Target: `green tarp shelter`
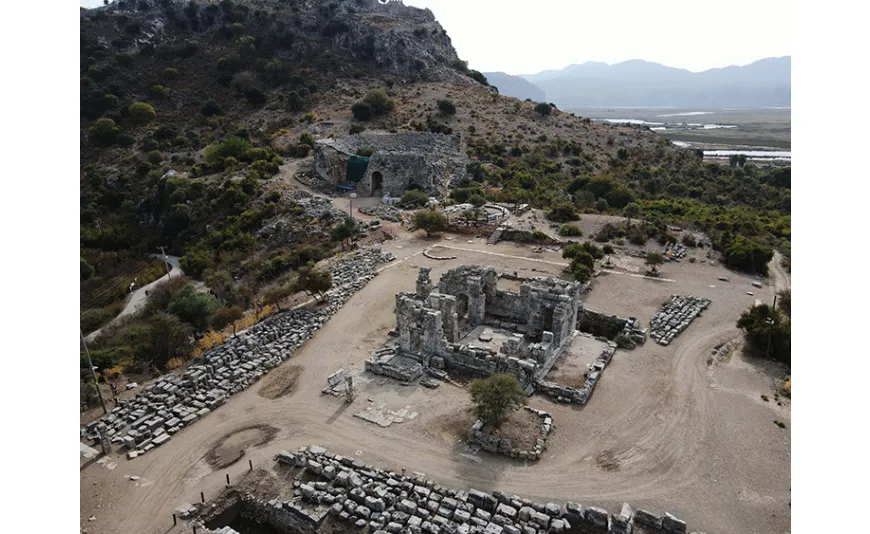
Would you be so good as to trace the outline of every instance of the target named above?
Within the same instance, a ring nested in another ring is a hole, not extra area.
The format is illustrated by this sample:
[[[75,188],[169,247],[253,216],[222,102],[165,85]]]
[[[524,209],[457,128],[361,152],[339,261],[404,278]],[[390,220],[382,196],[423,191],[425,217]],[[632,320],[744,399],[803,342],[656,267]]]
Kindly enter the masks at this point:
[[[347,168],[347,182],[350,183],[355,184],[360,182],[365,174],[370,158],[354,155],[348,157]]]

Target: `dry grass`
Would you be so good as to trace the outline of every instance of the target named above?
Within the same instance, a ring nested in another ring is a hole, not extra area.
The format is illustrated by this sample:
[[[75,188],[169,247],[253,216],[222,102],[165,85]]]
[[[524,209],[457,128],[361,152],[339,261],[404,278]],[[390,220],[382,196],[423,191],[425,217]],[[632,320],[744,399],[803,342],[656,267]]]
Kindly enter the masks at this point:
[[[508,416],[508,417],[497,430],[490,432],[494,435],[508,440],[514,447],[526,450],[530,450],[535,448],[537,440],[540,435],[541,420],[539,416],[523,408],[521,408]]]

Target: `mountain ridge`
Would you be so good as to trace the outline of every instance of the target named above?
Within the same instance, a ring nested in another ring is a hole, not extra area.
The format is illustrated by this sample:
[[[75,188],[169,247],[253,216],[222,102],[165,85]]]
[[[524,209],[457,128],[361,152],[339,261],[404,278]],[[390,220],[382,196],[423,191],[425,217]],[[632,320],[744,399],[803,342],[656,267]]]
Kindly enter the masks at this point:
[[[746,65],[732,65],[696,72],[638,59],[609,64],[593,61],[569,65],[562,69],[554,69],[516,76],[531,83],[543,91],[547,99],[562,107],[609,106],[745,107],[790,106],[791,56],[762,58]]]

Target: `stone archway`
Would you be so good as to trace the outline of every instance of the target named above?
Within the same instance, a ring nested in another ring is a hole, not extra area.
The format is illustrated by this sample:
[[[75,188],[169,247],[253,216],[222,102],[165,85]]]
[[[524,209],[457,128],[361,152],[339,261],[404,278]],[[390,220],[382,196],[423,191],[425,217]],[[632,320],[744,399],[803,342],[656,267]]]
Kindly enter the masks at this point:
[[[371,192],[372,196],[379,196],[382,194],[383,184],[383,174],[379,171],[374,171],[371,176]]]

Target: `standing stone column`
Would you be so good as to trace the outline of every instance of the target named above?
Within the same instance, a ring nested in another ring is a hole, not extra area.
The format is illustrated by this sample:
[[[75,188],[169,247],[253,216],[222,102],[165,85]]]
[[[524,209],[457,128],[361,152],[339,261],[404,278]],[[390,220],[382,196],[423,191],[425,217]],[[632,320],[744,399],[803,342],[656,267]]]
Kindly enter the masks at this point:
[[[477,276],[467,277],[467,287],[469,303],[469,320],[472,326],[476,326],[480,324],[484,321],[486,301],[486,297],[484,291],[484,285],[481,277]]]
[[[421,267],[419,271],[416,283],[416,292],[418,297],[422,299],[427,299],[433,289],[433,285],[430,278],[431,268]]]

